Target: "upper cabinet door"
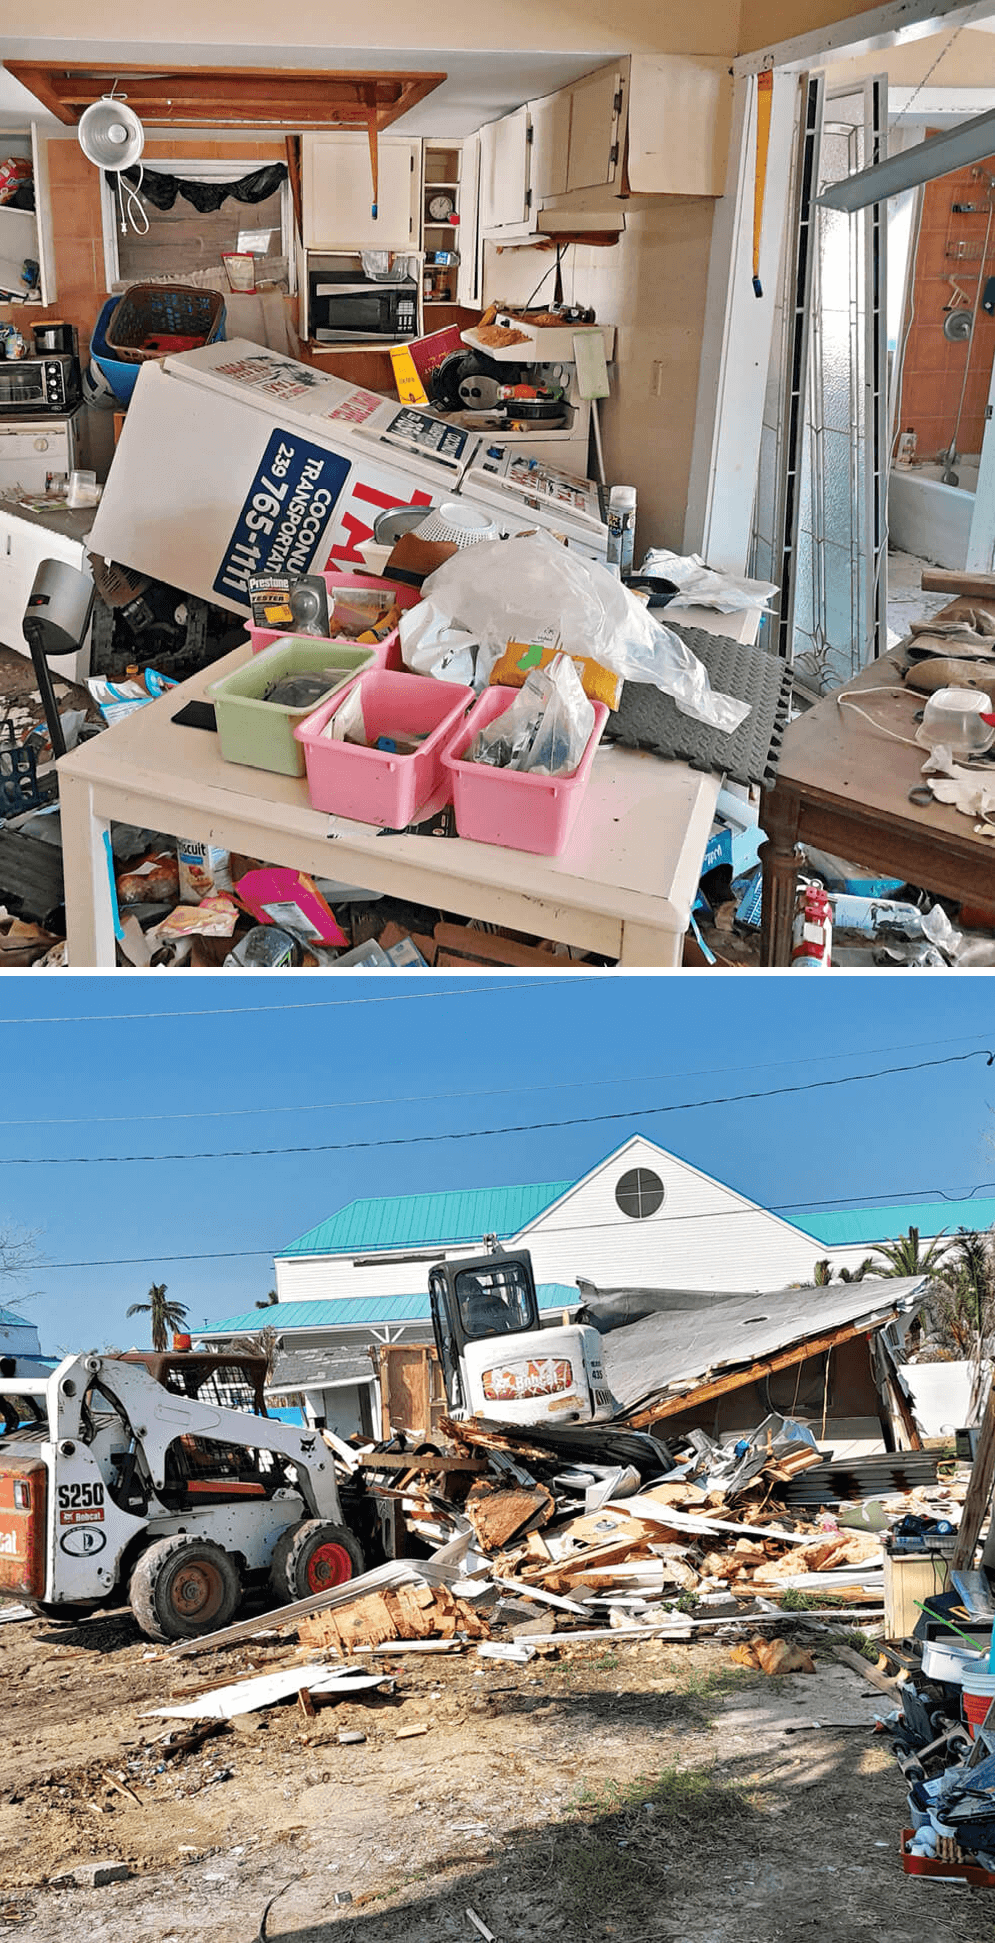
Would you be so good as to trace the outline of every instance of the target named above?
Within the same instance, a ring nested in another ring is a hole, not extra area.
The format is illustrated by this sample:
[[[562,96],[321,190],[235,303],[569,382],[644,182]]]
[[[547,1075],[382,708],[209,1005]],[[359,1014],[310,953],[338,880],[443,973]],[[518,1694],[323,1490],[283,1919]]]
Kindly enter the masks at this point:
[[[403,250],[419,247],[420,143],[382,137],[378,143],[378,218],[372,216],[373,191],[370,152],[366,134],[304,135],[303,144],[302,191],[305,244],[310,249],[343,250],[378,249]]]
[[[474,134],[462,140],[460,179],[460,223],[457,235],[459,254],[457,303],[469,308],[478,308],[481,300],[481,264],[482,250],[480,238],[481,144],[479,134]]]
[[[572,84],[568,91],[571,101],[566,188],[567,193],[614,183],[620,171],[621,130],[624,104],[624,77],[621,68],[609,65]]]
[[[545,199],[566,193],[568,177],[568,157],[571,127],[572,90],[565,88],[528,105],[532,126],[531,184],[533,192],[533,207],[538,207]]]
[[[530,125],[528,108],[524,106],[499,120],[481,128],[481,194],[482,230],[523,225],[527,221],[530,195],[529,131]]]

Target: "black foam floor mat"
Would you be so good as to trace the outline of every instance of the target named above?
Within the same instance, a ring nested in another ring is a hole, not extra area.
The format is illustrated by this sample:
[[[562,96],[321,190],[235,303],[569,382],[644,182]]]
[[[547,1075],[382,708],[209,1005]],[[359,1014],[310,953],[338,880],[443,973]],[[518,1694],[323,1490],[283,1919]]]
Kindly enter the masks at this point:
[[[755,644],[740,643],[698,628],[678,626],[663,616],[664,625],[672,629],[705,666],[713,690],[750,703],[750,713],[731,736],[681,713],[672,698],[650,684],[625,681],[619,710],[611,713],[605,731],[605,739],[689,763],[694,768],[724,775],[743,786],[772,784],[775,778],[791,700],[791,670],[786,662]]]

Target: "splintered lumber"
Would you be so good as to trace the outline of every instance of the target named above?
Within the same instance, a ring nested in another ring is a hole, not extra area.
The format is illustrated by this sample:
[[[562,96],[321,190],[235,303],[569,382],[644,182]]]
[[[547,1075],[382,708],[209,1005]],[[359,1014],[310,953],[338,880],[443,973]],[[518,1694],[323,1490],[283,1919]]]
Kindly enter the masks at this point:
[[[528,1488],[517,1485],[498,1485],[482,1479],[475,1482],[465,1502],[465,1513],[473,1528],[478,1544],[485,1553],[493,1553],[507,1546],[533,1526],[546,1524],[555,1512],[555,1499],[547,1489],[538,1485]]]
[[[951,1562],[951,1569],[962,1570],[972,1566],[975,1548],[992,1495],[993,1482],[995,1478],[995,1384],[990,1392],[978,1440],[967,1493],[964,1503]]]
[[[844,1646],[835,1645],[833,1651],[836,1659],[844,1663],[858,1673],[862,1678],[894,1701],[901,1686],[901,1679],[887,1677],[855,1651]]]
[[[424,1584],[398,1587],[363,1595],[347,1605],[301,1618],[299,1625],[300,1639],[312,1647],[334,1647],[348,1657],[361,1645],[371,1648],[390,1641],[453,1640],[459,1633],[474,1639],[486,1638],[490,1632],[485,1621],[472,1605],[453,1595],[446,1586],[434,1588]]]

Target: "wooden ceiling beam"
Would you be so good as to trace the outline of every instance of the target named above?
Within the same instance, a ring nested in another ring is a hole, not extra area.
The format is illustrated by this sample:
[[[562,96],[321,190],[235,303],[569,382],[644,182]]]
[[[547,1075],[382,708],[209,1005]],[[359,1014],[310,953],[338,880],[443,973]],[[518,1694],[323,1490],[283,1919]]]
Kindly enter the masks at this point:
[[[892,1313],[872,1325],[863,1324],[840,1327],[821,1336],[805,1341],[771,1357],[736,1369],[710,1381],[703,1382],[652,1406],[626,1416],[626,1424],[633,1428],[646,1428],[666,1418],[699,1406],[729,1392],[807,1360],[818,1356],[856,1338],[869,1337],[898,1313]]]
[[[367,126],[370,102],[375,105],[378,130],[383,130],[447,79],[443,72],[387,72],[184,68],[164,71],[125,64],[114,70],[87,65],[10,61],[6,69],[65,125],[74,126],[83,111],[117,83],[121,95],[150,126],[182,125],[194,118],[221,126],[232,124],[290,127],[303,120],[309,125],[333,127],[342,121]]]

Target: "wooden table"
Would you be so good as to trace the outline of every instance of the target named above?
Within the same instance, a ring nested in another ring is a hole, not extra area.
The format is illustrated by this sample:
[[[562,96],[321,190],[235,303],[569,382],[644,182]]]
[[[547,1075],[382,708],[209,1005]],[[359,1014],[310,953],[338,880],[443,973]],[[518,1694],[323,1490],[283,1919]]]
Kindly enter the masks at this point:
[[[107,836],[112,821],[122,821],[190,840],[206,841],[265,861],[486,920],[618,959],[624,966],[678,966],[720,783],[678,762],[604,745],[599,750],[571,842],[562,857],[546,858],[460,839],[378,834],[376,828],[314,811],[303,781],[224,762],[216,734],[174,724],[170,718],[189,701],[206,697],[210,683],[245,663],[251,652],[246,644],[158,700],[145,706],[59,761],[68,961],[74,967],[113,966],[115,950]]]
[[[759,849],[763,871],[762,957],[765,966],[789,965],[798,863],[797,844],[805,843],[858,863],[876,874],[888,875],[960,901],[995,903],[995,844],[974,834],[974,819],[936,801],[920,809],[909,800],[909,791],[919,783],[928,751],[893,740],[884,731],[911,739],[926,697],[910,689],[898,694],[865,693],[888,685],[901,688],[902,647],[870,665],[840,693],[852,694],[879,729],[829,696],[791,723],[785,736],[776,784],[762,795],[760,822],[769,840]]]

